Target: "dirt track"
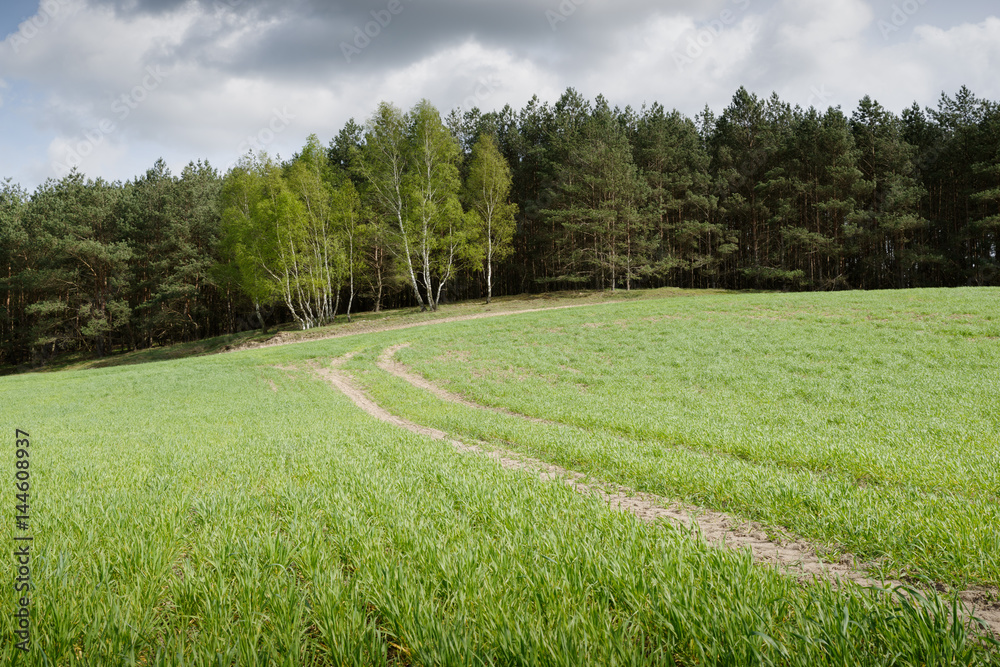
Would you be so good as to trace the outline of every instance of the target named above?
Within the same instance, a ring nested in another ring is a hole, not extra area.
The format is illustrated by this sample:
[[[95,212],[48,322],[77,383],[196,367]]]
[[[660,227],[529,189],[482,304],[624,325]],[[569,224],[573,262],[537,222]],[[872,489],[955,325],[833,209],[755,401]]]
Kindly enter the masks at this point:
[[[372,400],[336,367],[348,357],[342,357],[326,367],[315,366],[314,370],[367,413],[383,421],[425,436],[448,442],[458,451],[488,456],[507,468],[531,472],[546,480],[560,480],[582,493],[599,497],[614,508],[629,512],[646,522],[664,520],[688,527],[695,526],[708,543],[721,547],[750,549],[756,561],[776,567],[803,580],[819,578],[850,581],[859,585],[893,588],[906,584],[894,580],[880,581],[873,578],[848,555],[835,564],[822,560],[812,545],[803,540],[774,541],[755,523],[743,521],[724,513],[677,504],[666,498],[637,492],[629,488],[585,481],[586,475],[509,451],[494,450],[456,440],[443,431],[420,425],[392,414]],[[479,404],[440,388],[411,372],[392,357],[406,343],[386,349],[378,360],[379,367],[442,399],[478,409],[495,411],[537,422],[554,423]],[[1000,603],[995,602],[997,592],[983,587],[960,592],[959,596],[966,607],[966,616],[971,612],[989,627],[994,636],[1000,637]]]
[[[308,332],[282,332],[265,341],[259,342],[251,342],[225,349],[224,352],[235,352],[249,349],[303,343],[350,336],[397,330],[448,323],[554,310],[606,305],[625,302],[619,301],[602,301],[599,302],[514,310],[508,310],[452,316],[415,322],[406,322],[389,324],[381,321],[365,320],[338,326],[335,331],[312,335]]]
[[[379,368],[405,380],[415,387],[425,390],[446,401],[460,404],[477,409],[485,409],[504,414],[517,417],[537,423],[556,424],[555,422],[512,412],[502,408],[487,407],[470,401],[459,395],[440,388],[418,375],[412,373],[403,365],[394,359],[395,353],[401,348],[409,347],[410,343],[403,343],[385,349],[378,359],[377,364]]]

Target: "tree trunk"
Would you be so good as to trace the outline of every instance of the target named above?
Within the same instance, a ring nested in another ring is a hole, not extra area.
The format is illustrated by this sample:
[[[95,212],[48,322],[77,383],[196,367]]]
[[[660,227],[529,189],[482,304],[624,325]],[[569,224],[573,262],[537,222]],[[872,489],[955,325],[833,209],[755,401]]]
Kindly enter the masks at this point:
[[[261,332],[266,335],[268,332],[267,326],[260,309],[260,304],[256,300],[254,303],[255,307],[255,311],[261,328]]]
[[[346,308],[346,319],[349,324],[351,321],[351,308],[354,296],[354,268],[353,255],[354,247],[353,232],[350,238],[349,267],[349,296]]]

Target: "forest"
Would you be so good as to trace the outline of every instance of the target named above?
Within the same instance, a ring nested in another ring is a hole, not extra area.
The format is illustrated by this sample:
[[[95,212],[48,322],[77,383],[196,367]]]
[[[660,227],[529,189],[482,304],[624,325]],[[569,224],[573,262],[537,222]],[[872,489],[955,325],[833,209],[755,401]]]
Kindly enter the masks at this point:
[[[245,155],[225,174],[204,161],[191,162],[177,176],[161,161],[128,183],[93,180],[78,171],[45,182],[32,193],[7,179],[0,188],[0,365],[38,366],[67,351],[104,355],[290,322],[304,329],[348,319],[353,311],[409,306],[431,309],[452,300],[570,289],[622,290],[667,286],[787,291],[869,289],[1000,284],[1000,106],[963,87],[953,97],[943,93],[935,109],[914,105],[897,114],[866,96],[849,115],[839,107],[806,109],[740,89],[719,115],[707,108],[693,119],[657,104],[620,109],[599,96],[591,102],[570,88],[553,104],[533,98],[520,110],[440,112],[426,100],[405,111],[383,102],[363,124],[351,119],[327,145],[314,135],[288,160],[262,153]]]

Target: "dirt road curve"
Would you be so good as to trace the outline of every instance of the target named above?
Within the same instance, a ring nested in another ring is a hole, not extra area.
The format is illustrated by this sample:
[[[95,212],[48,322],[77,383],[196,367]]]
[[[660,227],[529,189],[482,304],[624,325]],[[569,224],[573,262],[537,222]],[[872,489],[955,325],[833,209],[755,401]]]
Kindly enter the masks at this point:
[[[387,331],[397,330],[456,322],[540,312],[624,303],[623,301],[605,301],[592,303],[479,313],[446,317],[415,322],[387,323],[380,321],[365,320],[339,326],[335,331],[312,335],[308,332],[282,332],[265,341],[247,343],[229,348],[223,351],[230,352],[267,347],[311,342],[322,340]]]
[[[494,450],[456,440],[443,431],[423,426],[394,415],[377,404],[353,383],[348,375],[337,368],[346,358],[340,358],[327,367],[314,366],[314,370],[367,413],[381,420],[428,437],[449,442],[457,451],[488,456],[507,468],[529,471],[546,480],[560,480],[582,493],[598,496],[611,506],[631,513],[647,522],[665,520],[685,526],[697,526],[704,538],[713,545],[731,548],[749,548],[755,560],[772,566],[805,580],[820,578],[850,581],[862,586],[900,587],[904,582],[875,580],[849,557],[843,557],[839,563],[826,562],[819,558],[814,548],[804,540],[778,542],[769,539],[759,525],[739,520],[730,515],[705,509],[680,505],[664,498],[626,488],[584,481],[584,475],[535,459],[506,451]],[[492,410],[534,421],[542,420],[480,405],[438,387],[410,371],[391,357],[403,344],[384,351],[377,363],[381,368],[443,399],[479,409]],[[972,613],[987,625],[995,636],[1000,638],[1000,603],[989,602],[991,590],[982,588],[963,591],[959,596],[966,606],[966,616]],[[992,599],[996,601],[996,591],[992,591]]]
[[[398,362],[394,358],[395,353],[399,350],[410,346],[410,343],[403,343],[384,349],[377,362],[378,367],[406,381],[416,387],[429,392],[446,401],[459,404],[478,409],[486,409],[503,414],[520,418],[531,422],[558,425],[555,422],[512,412],[502,408],[487,407],[470,401],[459,395],[440,388],[422,377],[409,371],[406,366]]]

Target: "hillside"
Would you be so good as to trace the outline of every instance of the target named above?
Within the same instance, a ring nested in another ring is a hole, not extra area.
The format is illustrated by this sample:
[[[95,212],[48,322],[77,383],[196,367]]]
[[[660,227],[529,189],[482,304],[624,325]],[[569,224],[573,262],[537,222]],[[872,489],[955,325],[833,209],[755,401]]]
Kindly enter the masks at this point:
[[[1000,288],[797,294],[676,293],[594,294],[549,312],[528,301],[475,306],[310,332],[327,338],[151,363],[0,377],[12,452],[15,428],[31,434],[29,530],[7,529],[8,539],[31,534],[32,663],[107,664],[848,664],[997,664],[997,650],[979,642],[972,614],[1000,629],[1000,424],[996,368],[1000,367]],[[0,559],[0,577],[15,580],[15,561]],[[13,587],[4,587],[0,606],[17,608]],[[0,635],[12,637],[14,617],[3,614]],[[0,660],[10,664],[18,653],[5,642]]]

